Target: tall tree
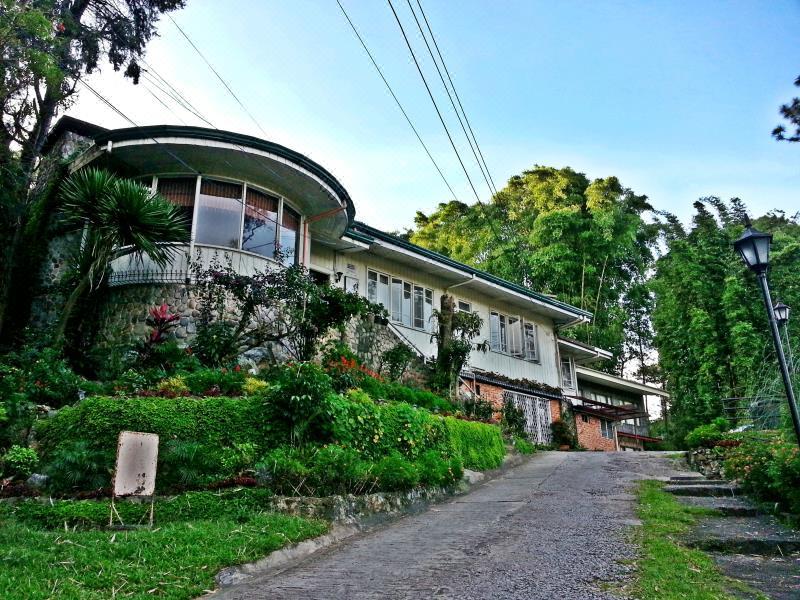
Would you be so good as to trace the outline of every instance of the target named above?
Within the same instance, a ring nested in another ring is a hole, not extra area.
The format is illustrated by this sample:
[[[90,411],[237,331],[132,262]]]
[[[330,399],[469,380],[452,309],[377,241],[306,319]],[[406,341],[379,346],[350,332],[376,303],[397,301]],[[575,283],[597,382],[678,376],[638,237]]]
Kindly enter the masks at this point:
[[[790,104],[785,104],[780,107],[780,113],[788,122],[790,127],[794,127],[794,132],[787,135],[786,131],[786,126],[782,124],[777,126],[773,129],[772,134],[777,140],[793,142],[800,142],[800,98],[794,97]],[[795,86],[800,87],[800,76],[794,82]]]
[[[36,171],[47,135],[57,114],[74,100],[77,84],[81,77],[96,70],[105,58],[116,71],[122,69],[136,84],[140,71],[137,61],[156,32],[156,25],[161,14],[184,6],[186,0],[0,0],[0,108],[3,112],[0,130],[0,168],[2,188],[0,201],[0,337],[2,333],[14,261],[22,242],[22,233],[31,214]]]
[[[431,215],[417,214],[416,229],[410,238],[414,242],[538,291],[556,295],[559,299],[593,312],[596,317],[591,325],[575,329],[572,334],[587,342],[612,350],[615,358],[606,368],[622,371],[626,356],[625,346],[635,304],[640,322],[636,325],[642,360],[649,354],[645,307],[648,295],[638,290],[652,263],[657,229],[643,221],[643,213],[651,209],[646,197],[627,189],[615,177],[593,180],[569,168],[536,167],[510,179],[489,204],[470,205],[454,202],[443,204]]]
[[[674,216],[668,214],[663,228],[666,251],[657,261],[654,276],[650,284],[655,302],[652,317],[660,367],[672,398],[671,418],[674,441],[681,443],[686,433],[694,427],[724,414],[724,399],[756,395],[765,378],[774,378],[778,374],[761,297],[754,279],[733,251],[732,242],[741,234],[745,207],[735,199],[726,204],[713,197],[697,201],[691,227],[687,232]],[[796,269],[800,255],[800,226],[795,218],[786,218],[782,213],[771,213],[755,221],[756,227],[775,234],[770,278],[775,294],[790,304],[800,302],[800,278]]]

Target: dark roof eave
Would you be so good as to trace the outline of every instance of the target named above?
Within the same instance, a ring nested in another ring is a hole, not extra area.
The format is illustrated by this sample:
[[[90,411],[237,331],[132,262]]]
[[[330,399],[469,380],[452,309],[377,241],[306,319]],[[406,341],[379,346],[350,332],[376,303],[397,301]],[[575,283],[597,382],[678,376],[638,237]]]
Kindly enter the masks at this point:
[[[259,150],[280,156],[305,169],[326,183],[339,197],[344,202],[348,220],[348,227],[354,223],[355,209],[351,198],[346,190],[331,173],[319,164],[300,153],[279,144],[248,135],[221,130],[193,126],[153,125],[155,126],[134,127],[110,130],[105,130],[94,136],[95,144],[101,145],[109,141],[114,142],[162,137],[180,137],[216,141]]]
[[[508,390],[541,397],[554,400],[560,400],[564,397],[560,392],[558,393],[538,388],[532,385],[526,385],[509,380],[494,377],[490,374],[478,372],[462,372],[462,378],[501,387]]]
[[[49,153],[58,140],[62,137],[64,133],[69,132],[88,138],[94,139],[96,136],[108,131],[107,129],[101,126],[79,119],[64,114],[56,123],[50,131],[47,136],[41,151],[43,155]]]
[[[419,246],[397,237],[374,228],[364,223],[356,221],[353,226],[362,233],[377,239],[391,243],[425,257],[462,271],[481,279],[562,310],[569,312],[579,317],[592,318],[592,313],[567,304],[490,274],[486,272],[462,263],[441,254]],[[351,228],[347,233],[353,233]]]

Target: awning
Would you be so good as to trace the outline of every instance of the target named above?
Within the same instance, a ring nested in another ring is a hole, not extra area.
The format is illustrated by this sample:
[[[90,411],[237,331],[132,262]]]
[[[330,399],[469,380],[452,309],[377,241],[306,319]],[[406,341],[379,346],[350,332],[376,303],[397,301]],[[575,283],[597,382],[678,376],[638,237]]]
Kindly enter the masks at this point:
[[[618,405],[614,405],[593,400],[579,396],[568,396],[567,399],[571,402],[573,412],[586,414],[612,421],[619,421],[636,418],[647,417],[648,413],[640,407],[632,404]]]

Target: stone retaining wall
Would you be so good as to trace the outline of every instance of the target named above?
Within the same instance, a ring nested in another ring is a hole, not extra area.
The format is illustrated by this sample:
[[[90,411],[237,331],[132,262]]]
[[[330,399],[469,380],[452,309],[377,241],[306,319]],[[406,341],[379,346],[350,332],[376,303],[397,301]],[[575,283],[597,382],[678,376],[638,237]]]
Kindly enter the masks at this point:
[[[698,448],[687,453],[687,460],[690,466],[696,471],[709,478],[716,479],[724,479],[724,472],[723,463],[725,456],[724,449],[720,448]]]

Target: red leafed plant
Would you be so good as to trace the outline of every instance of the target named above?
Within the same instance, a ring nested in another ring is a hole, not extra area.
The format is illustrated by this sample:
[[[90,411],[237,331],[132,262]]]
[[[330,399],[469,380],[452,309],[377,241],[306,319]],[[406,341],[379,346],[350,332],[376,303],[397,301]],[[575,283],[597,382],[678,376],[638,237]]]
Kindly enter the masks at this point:
[[[170,313],[168,305],[165,303],[160,306],[157,306],[150,309],[147,319],[147,324],[153,328],[149,335],[149,344],[156,344],[165,340],[170,330],[176,326],[181,317],[176,314]]]

